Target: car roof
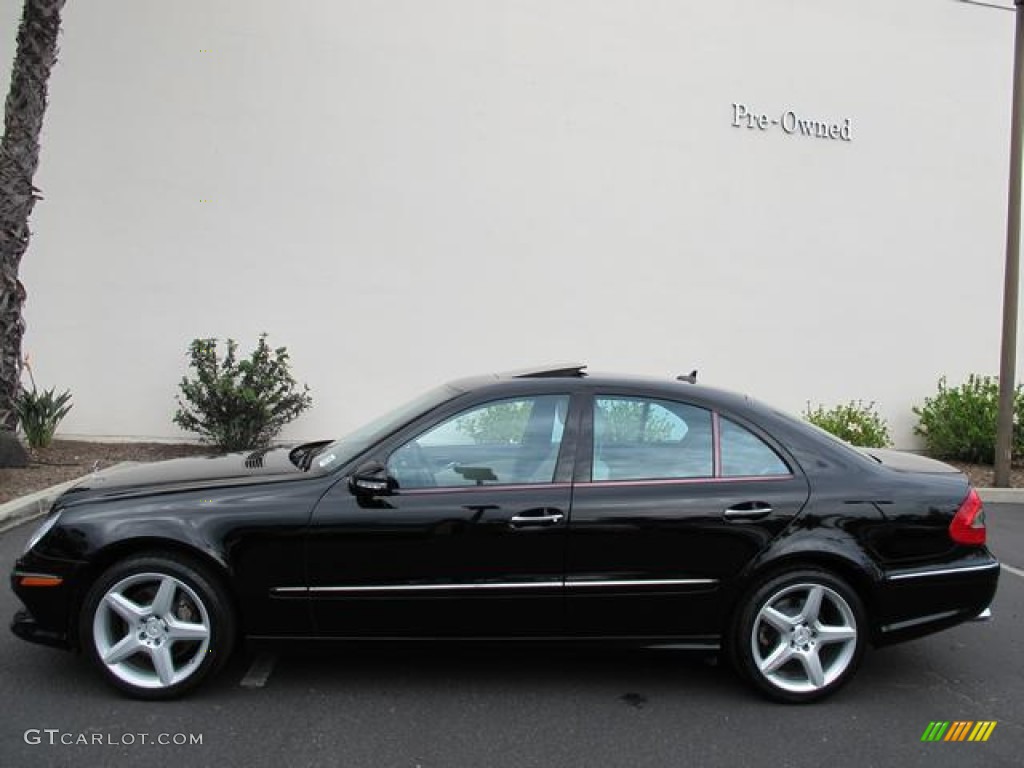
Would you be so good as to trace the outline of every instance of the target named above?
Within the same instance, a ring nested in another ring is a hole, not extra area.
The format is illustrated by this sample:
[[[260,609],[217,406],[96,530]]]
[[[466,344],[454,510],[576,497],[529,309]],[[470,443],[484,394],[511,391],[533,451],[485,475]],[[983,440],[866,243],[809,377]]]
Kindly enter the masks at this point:
[[[597,372],[593,373],[586,371],[587,365],[574,363],[535,367],[465,378],[450,382],[450,386],[464,392],[478,392],[489,390],[499,394],[504,391],[511,393],[550,389],[556,381],[566,390],[619,389],[642,390],[649,394],[698,400],[711,405],[747,409],[762,409],[766,407],[746,395],[696,383],[697,371],[674,377]]]

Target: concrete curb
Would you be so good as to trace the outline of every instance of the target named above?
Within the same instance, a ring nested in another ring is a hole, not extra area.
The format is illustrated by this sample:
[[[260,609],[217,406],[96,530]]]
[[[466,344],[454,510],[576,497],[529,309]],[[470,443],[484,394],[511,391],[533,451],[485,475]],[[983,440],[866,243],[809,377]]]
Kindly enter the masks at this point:
[[[0,506],[0,525],[5,529],[42,515],[47,511],[55,498],[83,478],[77,478],[22,497],[15,499]]]
[[[44,514],[57,496],[89,475],[80,477],[13,500],[0,506],[0,533]],[[1024,504],[1024,488],[978,488],[977,491],[983,502],[992,503],[1003,503]],[[108,469],[134,465],[140,463],[128,461],[114,465]]]
[[[0,505],[0,532],[10,529],[27,521],[41,516],[48,511],[53,501],[63,492],[77,483],[91,476],[88,474],[12,500]],[[108,468],[103,471],[134,465],[141,462],[128,461],[119,463]]]
[[[983,502],[996,503],[1010,503],[1019,504],[1024,503],[1024,488],[978,488],[977,491]]]

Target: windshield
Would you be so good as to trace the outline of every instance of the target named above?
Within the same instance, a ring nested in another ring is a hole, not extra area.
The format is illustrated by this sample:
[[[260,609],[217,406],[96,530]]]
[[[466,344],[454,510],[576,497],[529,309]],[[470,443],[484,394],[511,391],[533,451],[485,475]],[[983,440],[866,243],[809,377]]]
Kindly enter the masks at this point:
[[[461,394],[460,390],[448,385],[444,385],[426,393],[398,408],[387,413],[356,430],[329,444],[316,453],[313,464],[318,469],[328,471],[349,461],[360,453],[422,414],[429,411]]]

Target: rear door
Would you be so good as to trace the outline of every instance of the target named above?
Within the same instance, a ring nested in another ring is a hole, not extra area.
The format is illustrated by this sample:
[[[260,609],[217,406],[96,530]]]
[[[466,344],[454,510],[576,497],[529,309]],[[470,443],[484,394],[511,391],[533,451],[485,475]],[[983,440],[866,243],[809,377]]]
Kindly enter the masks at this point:
[[[793,461],[784,458],[780,447],[752,425],[720,415],[697,404],[618,391],[597,392],[586,408],[573,502],[567,563],[567,603],[571,630],[586,635],[693,637],[711,642],[721,627],[720,589],[777,536],[802,507],[808,496],[808,483]]]

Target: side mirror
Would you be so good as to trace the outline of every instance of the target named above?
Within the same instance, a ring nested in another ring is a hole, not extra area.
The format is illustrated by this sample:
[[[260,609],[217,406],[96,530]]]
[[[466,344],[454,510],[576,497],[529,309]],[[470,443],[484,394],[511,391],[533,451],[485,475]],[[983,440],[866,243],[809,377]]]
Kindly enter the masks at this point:
[[[376,460],[359,466],[349,479],[349,485],[352,492],[359,496],[376,496],[389,494],[393,486],[392,481],[388,474],[385,466]]]

